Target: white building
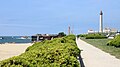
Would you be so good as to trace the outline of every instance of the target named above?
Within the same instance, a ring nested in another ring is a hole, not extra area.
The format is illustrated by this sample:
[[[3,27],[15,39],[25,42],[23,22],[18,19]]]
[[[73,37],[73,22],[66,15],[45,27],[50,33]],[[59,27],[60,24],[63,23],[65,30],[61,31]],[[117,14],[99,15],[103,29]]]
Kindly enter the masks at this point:
[[[106,28],[102,31],[105,33],[110,33],[110,28]]]
[[[88,33],[95,33],[95,31],[91,29],[92,30],[88,30]]]
[[[105,33],[117,33],[119,31],[117,29],[113,28],[106,28],[102,31]]]

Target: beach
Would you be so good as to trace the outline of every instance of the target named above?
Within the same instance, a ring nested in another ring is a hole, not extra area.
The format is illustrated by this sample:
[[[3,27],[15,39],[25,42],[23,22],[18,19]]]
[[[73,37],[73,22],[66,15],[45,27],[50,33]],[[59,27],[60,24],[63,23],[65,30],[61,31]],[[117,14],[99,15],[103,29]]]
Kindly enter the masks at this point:
[[[6,43],[4,44],[0,44],[0,61],[14,56],[17,56],[25,52],[26,49],[34,43],[19,43],[21,44],[17,43]]]

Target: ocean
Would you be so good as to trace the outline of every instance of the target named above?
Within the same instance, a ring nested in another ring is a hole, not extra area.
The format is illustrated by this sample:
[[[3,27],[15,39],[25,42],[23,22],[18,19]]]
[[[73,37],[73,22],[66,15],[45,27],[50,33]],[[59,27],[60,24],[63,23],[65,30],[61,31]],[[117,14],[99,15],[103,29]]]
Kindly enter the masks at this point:
[[[32,41],[31,40],[31,36],[0,36],[0,42],[1,44],[6,43],[31,43]]]

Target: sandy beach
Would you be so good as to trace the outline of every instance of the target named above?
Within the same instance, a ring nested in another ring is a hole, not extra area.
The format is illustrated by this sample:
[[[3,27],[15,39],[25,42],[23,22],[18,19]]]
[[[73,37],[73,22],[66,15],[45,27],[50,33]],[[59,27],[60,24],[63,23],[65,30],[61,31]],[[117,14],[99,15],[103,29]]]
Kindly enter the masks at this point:
[[[28,47],[32,45],[32,43],[27,43],[17,44],[13,44],[8,43],[4,44],[0,44],[0,61],[14,56],[21,55],[19,54],[24,53],[27,48]]]

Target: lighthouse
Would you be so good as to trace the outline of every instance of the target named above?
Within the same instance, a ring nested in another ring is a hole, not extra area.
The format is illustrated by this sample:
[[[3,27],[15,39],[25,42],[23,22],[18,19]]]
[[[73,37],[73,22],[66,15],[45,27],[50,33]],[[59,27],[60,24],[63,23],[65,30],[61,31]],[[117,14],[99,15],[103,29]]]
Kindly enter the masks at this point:
[[[103,33],[103,13],[104,12],[100,11],[100,23],[99,32],[102,33]]]

